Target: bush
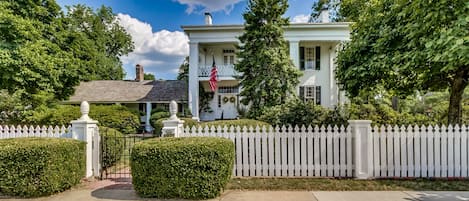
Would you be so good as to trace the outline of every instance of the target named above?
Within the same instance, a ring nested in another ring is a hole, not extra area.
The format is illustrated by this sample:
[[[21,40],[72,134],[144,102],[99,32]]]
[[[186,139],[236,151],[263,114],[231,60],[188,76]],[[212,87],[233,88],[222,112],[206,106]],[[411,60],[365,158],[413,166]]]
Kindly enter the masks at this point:
[[[151,115],[150,119],[150,123],[152,127],[156,130],[157,126],[160,126],[156,124],[158,124],[158,120],[160,120],[165,119],[170,117],[170,113],[168,112],[162,111],[164,112],[156,112]]]
[[[264,109],[262,114],[258,119],[269,123],[273,125],[300,125],[321,124],[325,123],[329,110],[317,105],[310,101],[305,102],[297,99],[294,99],[289,101],[284,104]]]
[[[113,166],[113,165],[120,160],[121,154],[123,152],[125,144],[124,145],[125,136],[120,132],[114,129],[105,127],[100,127],[100,134],[103,139],[101,140],[104,140],[102,148],[103,149],[102,154],[102,167],[105,168]]]
[[[89,116],[93,119],[98,121],[100,126],[103,126],[113,128],[124,134],[132,134],[136,133],[137,129],[140,125],[140,121],[139,116],[124,106],[116,105],[91,105],[90,112]],[[32,124],[53,125],[66,125],[70,124],[70,121],[78,119],[81,115],[79,106],[63,105],[59,105],[58,107],[50,110],[47,115],[35,120],[31,120]]]
[[[260,127],[264,126],[268,127],[271,125],[267,123],[262,121],[250,119],[240,119],[238,120],[220,120],[208,122],[203,122],[198,125],[203,126],[207,126],[212,127],[212,126],[216,127],[221,126],[221,127],[228,126],[228,127],[232,126],[237,127],[235,126],[245,127],[243,126],[250,127],[254,127],[258,126]]]
[[[167,120],[165,119],[160,119],[156,121],[153,126],[155,130],[154,131],[155,135],[160,136],[161,136],[161,132],[163,127],[163,120]],[[192,127],[197,125],[198,123],[197,121],[190,118],[178,118],[184,121],[184,127]]]
[[[49,195],[66,190],[79,183],[81,179],[85,176],[85,143],[77,140],[68,139],[46,138],[16,138],[14,139],[8,139],[0,140],[0,194],[25,197],[33,197]]]
[[[133,184],[136,191],[141,197],[173,198],[196,199],[204,199],[217,197],[230,179],[234,160],[234,145],[229,139],[216,138],[192,137],[190,138],[164,138],[147,140],[137,143],[133,148],[131,156],[131,163]]]

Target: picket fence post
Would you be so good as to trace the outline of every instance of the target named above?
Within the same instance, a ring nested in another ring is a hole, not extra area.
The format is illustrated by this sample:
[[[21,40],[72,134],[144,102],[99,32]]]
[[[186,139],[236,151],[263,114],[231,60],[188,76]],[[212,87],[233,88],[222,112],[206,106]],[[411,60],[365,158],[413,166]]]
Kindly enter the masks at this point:
[[[100,154],[99,149],[99,140],[98,125],[97,127],[98,121],[93,120],[88,116],[89,112],[89,105],[87,101],[83,101],[81,104],[80,109],[82,116],[77,120],[71,121],[72,129],[72,138],[80,140],[86,142],[86,175],[85,173],[86,178],[99,176],[100,165],[99,154]]]
[[[348,122],[350,126],[351,131],[353,140],[352,148],[353,154],[353,162],[355,165],[355,170],[353,176],[358,179],[368,179],[372,177],[373,173],[373,150],[372,143],[371,120],[349,120]]]

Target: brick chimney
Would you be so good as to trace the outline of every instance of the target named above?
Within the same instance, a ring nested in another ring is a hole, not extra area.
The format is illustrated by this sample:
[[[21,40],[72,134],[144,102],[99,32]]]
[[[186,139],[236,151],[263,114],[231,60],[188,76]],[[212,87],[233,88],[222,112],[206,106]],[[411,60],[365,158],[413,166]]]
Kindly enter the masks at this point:
[[[136,76],[135,80],[140,82],[141,81],[145,80],[144,79],[144,70],[142,65],[138,64],[136,66]]]

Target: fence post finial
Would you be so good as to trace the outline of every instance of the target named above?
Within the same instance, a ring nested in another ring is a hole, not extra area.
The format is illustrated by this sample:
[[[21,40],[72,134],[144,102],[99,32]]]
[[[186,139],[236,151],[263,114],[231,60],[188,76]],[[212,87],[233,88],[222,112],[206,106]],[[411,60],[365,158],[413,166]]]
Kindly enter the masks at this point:
[[[183,127],[184,121],[179,119],[177,116],[178,107],[176,101],[174,101],[174,100],[170,102],[169,109],[170,115],[171,115],[169,119],[163,121],[162,136],[166,136],[169,137],[171,136],[176,137],[180,137],[183,131]]]
[[[80,107],[80,111],[82,115],[79,120],[91,120],[88,114],[89,114],[90,108],[89,103],[86,101],[82,101]]]

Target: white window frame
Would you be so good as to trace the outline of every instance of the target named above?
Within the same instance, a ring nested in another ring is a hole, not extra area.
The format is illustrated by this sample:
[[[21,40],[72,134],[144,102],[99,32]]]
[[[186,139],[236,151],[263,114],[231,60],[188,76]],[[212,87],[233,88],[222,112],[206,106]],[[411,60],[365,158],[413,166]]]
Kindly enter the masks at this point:
[[[307,70],[316,70],[316,47],[314,46],[305,46],[304,49],[304,69]]]
[[[232,49],[224,49],[223,52],[223,65],[226,66],[234,65],[235,63],[235,51]]]
[[[303,97],[305,101],[313,101],[315,104],[316,100],[316,86],[314,85],[305,85],[303,86],[304,90],[303,93],[304,91]]]

